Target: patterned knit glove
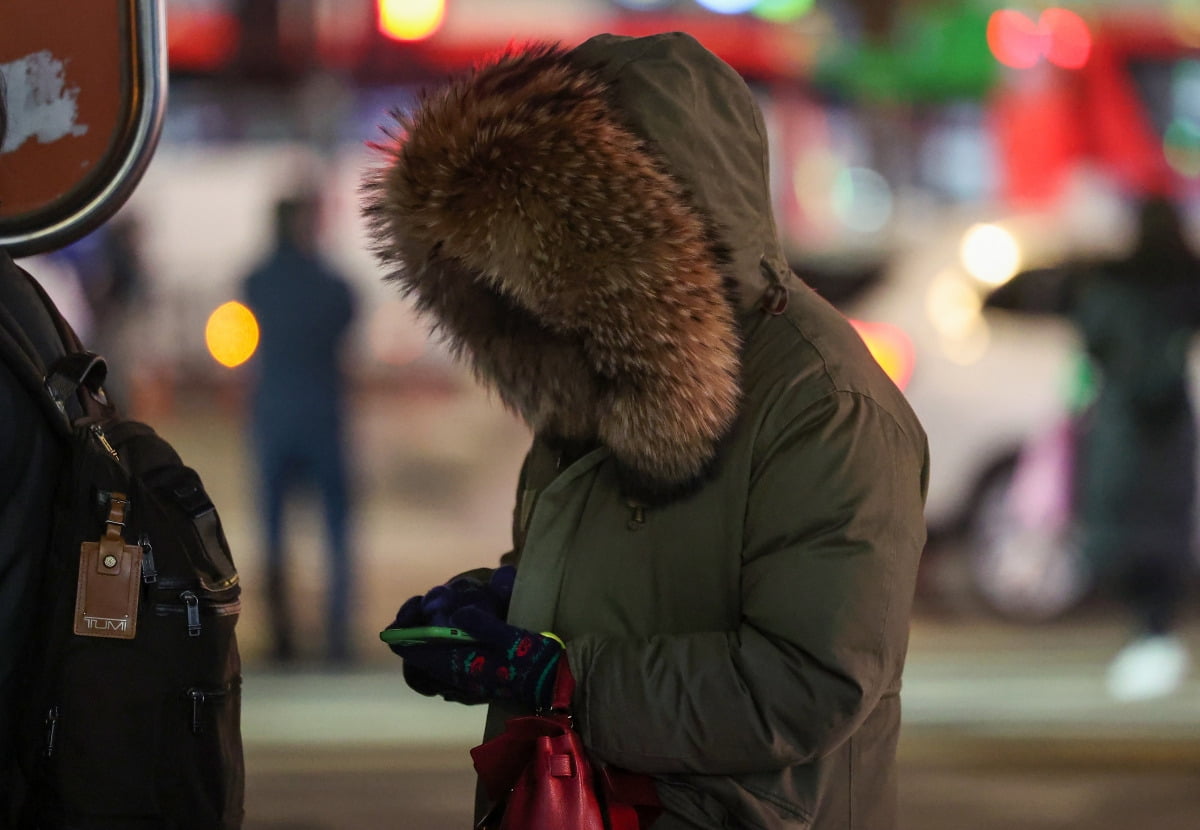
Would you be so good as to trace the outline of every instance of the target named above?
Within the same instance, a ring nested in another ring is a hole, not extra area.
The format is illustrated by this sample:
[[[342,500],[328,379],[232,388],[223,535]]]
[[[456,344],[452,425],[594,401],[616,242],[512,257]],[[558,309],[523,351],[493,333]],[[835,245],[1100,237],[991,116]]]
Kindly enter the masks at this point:
[[[515,700],[532,709],[547,708],[551,701],[555,671],[564,651],[562,645],[553,638],[508,625],[493,615],[472,606],[452,613],[447,623],[475,637],[476,642],[452,645],[428,644],[390,647],[405,660],[405,680],[418,692],[428,695],[439,695],[454,702],[477,703],[498,700]]]
[[[514,585],[516,569],[509,564],[496,569],[487,583],[483,583],[471,577],[460,577],[433,588],[425,594],[412,597],[403,604],[389,627],[398,628],[421,626],[450,626],[449,617],[457,610],[467,607],[477,607],[502,619],[506,616]]]

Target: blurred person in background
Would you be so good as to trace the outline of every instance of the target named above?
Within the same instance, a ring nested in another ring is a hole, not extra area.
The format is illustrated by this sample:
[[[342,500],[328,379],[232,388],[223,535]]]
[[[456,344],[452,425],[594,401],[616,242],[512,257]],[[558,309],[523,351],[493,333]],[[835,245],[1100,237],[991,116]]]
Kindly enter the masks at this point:
[[[635,38],[601,35],[568,52],[550,46],[510,55],[429,96],[400,120],[399,141],[367,191],[381,259],[398,269],[394,278],[536,435],[520,475],[512,550],[497,568],[466,573],[405,602],[391,626],[451,625],[475,637],[475,644],[395,646],[413,689],[453,701],[491,704],[485,738],[495,737],[508,717],[545,707],[564,662],[576,683],[572,706],[583,741],[596,759],[653,778],[663,810],[654,830],[737,827],[887,830],[896,826],[895,748],[900,725],[899,695],[915,576],[924,539],[923,502],[929,464],[925,436],[913,413],[846,320],[789,271],[773,223],[762,115],[741,77],[687,34]]]
[[[1080,439],[1076,504],[1086,560],[1113,584],[1135,618],[1135,634],[1110,664],[1107,675],[1108,692],[1117,700],[1153,699],[1177,690],[1185,678],[1191,658],[1177,631],[1192,566],[1196,488],[1196,424],[1187,381],[1188,356],[1194,331],[1200,324],[1200,260],[1188,247],[1177,207],[1166,198],[1150,197],[1139,205],[1136,242],[1128,256],[1108,261],[1068,263],[1059,267],[1023,272],[988,298],[988,306],[1018,310],[1051,311],[1069,316],[1078,329],[1097,374],[1099,392]]]
[[[252,397],[252,440],[257,457],[265,551],[266,585],[272,640],[270,656],[282,664],[298,658],[291,613],[285,519],[288,501],[300,485],[310,483],[319,493],[324,512],[329,572],[325,619],[326,659],[334,665],[352,660],[349,625],[354,565],[350,527],[351,498],[345,434],[343,348],[355,314],[355,299],[348,284],[323,261],[316,248],[318,205],[313,197],[280,200],[275,209],[275,245],[269,256],[244,280],[244,298],[258,321],[261,333]]]
[[[52,506],[63,454],[49,421],[23,382],[6,363],[0,360],[0,828],[16,827],[13,812],[20,794],[21,778],[12,744],[14,727],[13,714],[17,665],[29,637],[30,606],[50,542]],[[22,331],[29,347],[36,354],[64,354],[63,345],[53,322],[37,292],[32,278],[14,263],[8,253],[0,249],[0,313],[4,318],[0,331]],[[2,147],[7,125],[3,80],[0,76],[0,143]]]

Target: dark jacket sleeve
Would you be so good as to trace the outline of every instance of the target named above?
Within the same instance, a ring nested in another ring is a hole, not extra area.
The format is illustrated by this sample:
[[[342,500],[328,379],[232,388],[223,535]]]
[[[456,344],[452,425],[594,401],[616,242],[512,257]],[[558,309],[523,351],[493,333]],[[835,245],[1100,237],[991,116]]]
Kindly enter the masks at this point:
[[[740,774],[806,763],[831,751],[855,731],[884,695],[899,691],[917,563],[925,539],[923,504],[928,459],[925,440],[915,423],[905,429],[871,398],[839,391],[790,420],[772,435],[751,480],[744,533],[741,573],[742,623],[734,630],[660,636],[638,641],[586,636],[568,643],[569,657],[582,683],[576,701],[585,740],[601,759],[648,774]]]

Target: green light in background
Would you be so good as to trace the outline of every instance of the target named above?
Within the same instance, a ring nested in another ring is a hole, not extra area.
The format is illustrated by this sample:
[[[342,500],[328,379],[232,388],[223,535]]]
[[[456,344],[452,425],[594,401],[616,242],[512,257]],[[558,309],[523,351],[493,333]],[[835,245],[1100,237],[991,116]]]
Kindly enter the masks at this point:
[[[772,22],[781,23],[791,22],[802,17],[812,10],[815,0],[760,0],[752,10],[753,14],[761,18]]]

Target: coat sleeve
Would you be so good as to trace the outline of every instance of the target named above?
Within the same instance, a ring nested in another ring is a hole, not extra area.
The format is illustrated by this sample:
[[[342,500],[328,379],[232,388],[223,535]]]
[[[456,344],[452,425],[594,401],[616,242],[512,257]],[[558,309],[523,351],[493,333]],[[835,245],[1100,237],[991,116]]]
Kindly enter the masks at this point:
[[[602,760],[645,774],[739,774],[803,764],[831,752],[855,731],[885,694],[897,693],[907,644],[909,616],[918,560],[925,539],[923,504],[928,464],[925,440],[914,420],[906,430],[873,399],[840,391],[795,417],[761,441],[749,486],[743,538],[741,557],[741,623],[733,630],[656,636],[638,640],[585,636],[568,643],[568,655],[579,682],[575,703],[585,741]]]

